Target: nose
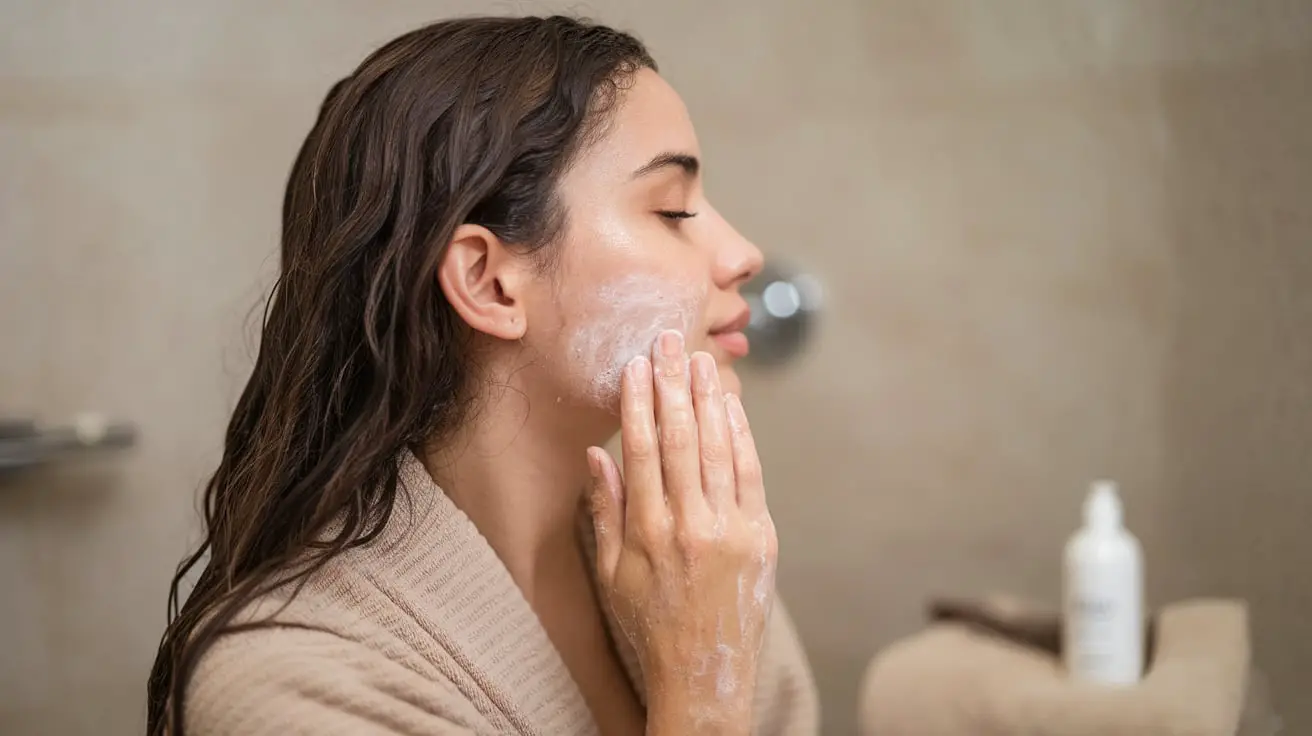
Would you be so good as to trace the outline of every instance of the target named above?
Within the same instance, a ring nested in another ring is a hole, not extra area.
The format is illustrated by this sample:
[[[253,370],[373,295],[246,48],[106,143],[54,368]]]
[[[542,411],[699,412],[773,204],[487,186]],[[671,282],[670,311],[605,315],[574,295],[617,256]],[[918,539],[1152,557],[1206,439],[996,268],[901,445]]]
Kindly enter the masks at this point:
[[[726,221],[723,221],[723,232],[717,240],[717,246],[713,278],[718,287],[726,290],[739,288],[760,273],[764,264],[764,257],[759,248],[741,234]]]

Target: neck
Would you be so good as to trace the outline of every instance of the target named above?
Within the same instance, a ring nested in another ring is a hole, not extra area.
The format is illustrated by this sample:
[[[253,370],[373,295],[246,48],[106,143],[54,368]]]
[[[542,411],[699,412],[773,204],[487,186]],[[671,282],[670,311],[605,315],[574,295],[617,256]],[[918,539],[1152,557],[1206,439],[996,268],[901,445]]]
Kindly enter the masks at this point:
[[[512,386],[491,397],[475,419],[441,447],[427,450],[423,462],[434,480],[458,508],[467,515],[496,552],[530,602],[541,581],[561,569],[562,560],[577,557],[576,528],[582,495],[590,484],[585,449],[613,432],[577,427],[578,408],[569,409],[553,398],[535,397]]]

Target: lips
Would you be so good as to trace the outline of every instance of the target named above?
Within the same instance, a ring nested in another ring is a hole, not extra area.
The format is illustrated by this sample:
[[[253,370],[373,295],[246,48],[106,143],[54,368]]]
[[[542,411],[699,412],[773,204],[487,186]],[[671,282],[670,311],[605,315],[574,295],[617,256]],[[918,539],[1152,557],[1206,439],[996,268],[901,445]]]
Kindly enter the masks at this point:
[[[726,322],[720,324],[710,330],[710,334],[714,335],[733,332],[741,332],[749,325],[751,317],[751,312],[750,307],[744,307],[741,312],[732,319]]]
[[[742,331],[736,332],[728,332],[713,334],[712,338],[718,346],[733,358],[742,358],[747,356],[750,351],[750,344],[746,335]]]
[[[736,317],[729,321],[721,324],[711,330],[710,335],[715,343],[723,350],[732,357],[739,358],[745,357],[750,352],[750,343],[744,331],[750,322],[751,315],[750,308],[744,308]]]

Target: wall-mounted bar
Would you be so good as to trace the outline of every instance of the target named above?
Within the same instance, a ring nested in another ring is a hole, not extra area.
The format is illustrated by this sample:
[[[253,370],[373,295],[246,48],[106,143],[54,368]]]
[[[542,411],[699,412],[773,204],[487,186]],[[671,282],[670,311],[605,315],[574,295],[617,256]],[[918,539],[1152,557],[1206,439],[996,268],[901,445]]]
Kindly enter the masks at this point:
[[[68,425],[46,427],[30,420],[0,418],[0,475],[45,465],[95,452],[127,448],[135,444],[137,437],[136,427],[130,424],[112,422],[99,414],[86,414],[78,417]]]

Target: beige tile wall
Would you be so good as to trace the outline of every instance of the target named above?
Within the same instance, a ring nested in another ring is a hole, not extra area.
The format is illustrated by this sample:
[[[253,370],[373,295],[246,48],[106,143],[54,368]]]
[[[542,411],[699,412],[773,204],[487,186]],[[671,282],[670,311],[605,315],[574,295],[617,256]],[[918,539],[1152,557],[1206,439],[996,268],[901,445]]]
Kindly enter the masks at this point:
[[[163,619],[165,578],[193,533],[194,492],[216,457],[224,419],[250,361],[243,326],[269,278],[283,175],[326,87],[376,44],[424,20],[467,10],[538,11],[567,7],[635,29],[648,40],[698,121],[720,207],[774,256],[817,274],[828,288],[827,319],[811,353],[783,371],[752,376],[750,396],[786,550],[781,579],[823,685],[828,734],[852,733],[853,698],[863,666],[878,646],[915,629],[925,595],[992,589],[1053,596],[1059,547],[1075,521],[1083,483],[1098,474],[1122,479],[1132,522],[1145,541],[1154,600],[1205,592],[1246,595],[1255,605],[1258,649],[1294,733],[1312,729],[1312,660],[1305,527],[1312,509],[1312,3],[1305,0],[998,0],[858,0],[551,4],[524,2],[0,0],[0,407],[57,418],[90,407],[140,421],[145,442],[121,463],[31,477],[0,491],[0,732],[11,734],[129,734],[139,729],[144,678]]]

